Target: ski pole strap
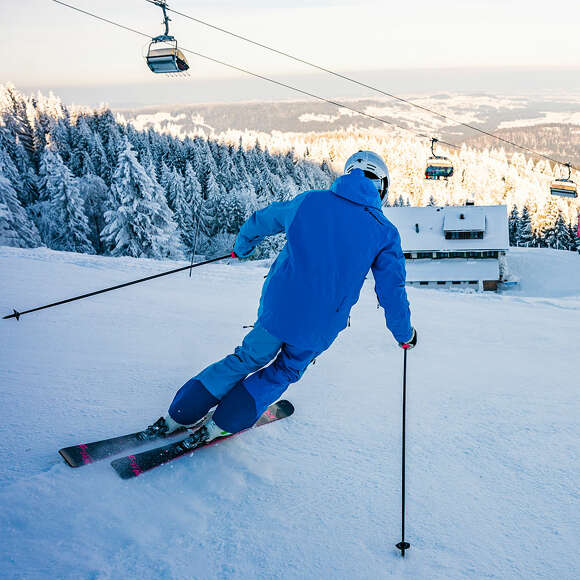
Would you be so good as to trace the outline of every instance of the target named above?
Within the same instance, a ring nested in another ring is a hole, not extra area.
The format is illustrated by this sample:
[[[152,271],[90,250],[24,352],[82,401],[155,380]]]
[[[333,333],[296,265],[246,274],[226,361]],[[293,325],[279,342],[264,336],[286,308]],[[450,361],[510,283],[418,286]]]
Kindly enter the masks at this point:
[[[20,312],[14,309],[12,314],[4,316],[3,319],[17,318],[18,321],[22,315],[50,308],[104,293],[122,288],[151,280],[197,267],[225,259],[230,258],[230,254],[218,257],[191,265],[185,266],[136,280],[81,295],[42,306]]]

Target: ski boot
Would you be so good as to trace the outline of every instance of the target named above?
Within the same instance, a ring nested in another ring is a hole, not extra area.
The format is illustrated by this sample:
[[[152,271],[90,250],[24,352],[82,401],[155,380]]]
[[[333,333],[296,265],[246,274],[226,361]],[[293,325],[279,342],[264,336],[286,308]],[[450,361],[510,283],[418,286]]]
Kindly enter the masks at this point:
[[[154,423],[147,428],[141,435],[140,439],[154,439],[166,437],[188,430],[194,430],[198,428],[203,424],[207,417],[205,416],[194,424],[190,425],[184,425],[177,422],[169,415],[161,417]]]
[[[201,426],[181,443],[188,448],[194,448],[202,444],[206,444],[215,439],[231,435],[231,433],[223,430],[210,418],[206,423]]]

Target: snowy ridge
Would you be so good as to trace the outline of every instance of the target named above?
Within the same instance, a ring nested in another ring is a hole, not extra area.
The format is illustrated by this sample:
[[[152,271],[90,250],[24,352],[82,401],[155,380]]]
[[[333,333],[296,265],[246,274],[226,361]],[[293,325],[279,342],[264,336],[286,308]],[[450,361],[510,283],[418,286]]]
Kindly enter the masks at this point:
[[[409,354],[408,540],[413,544],[404,562],[393,546],[399,539],[400,390],[402,354],[386,331],[369,280],[352,315],[352,325],[286,395],[297,407],[294,417],[176,461],[134,481],[121,482],[106,462],[74,471],[62,463],[56,450],[64,445],[138,429],[164,412],[176,389],[196,371],[234,347],[254,320],[265,263],[216,264],[181,274],[0,324],[0,403],[5,411],[1,428],[0,509],[0,576],[8,578],[188,579],[305,578],[530,579],[573,580],[580,566],[577,544],[580,531],[577,484],[580,473],[578,448],[577,341],[580,318],[580,271],[578,254],[539,249],[510,251],[510,266],[521,278],[521,287],[503,295],[410,290],[409,294],[421,345]],[[2,313],[171,268],[174,263],[128,258],[108,258],[50,251],[0,248],[0,308]]]

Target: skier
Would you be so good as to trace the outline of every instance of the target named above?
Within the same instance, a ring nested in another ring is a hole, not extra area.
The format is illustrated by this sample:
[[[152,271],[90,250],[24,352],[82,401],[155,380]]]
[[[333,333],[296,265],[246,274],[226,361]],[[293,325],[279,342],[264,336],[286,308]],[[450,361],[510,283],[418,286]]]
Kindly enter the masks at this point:
[[[233,353],[211,365],[191,379],[177,392],[166,416],[152,426],[166,434],[185,428],[198,428],[195,435],[201,443],[252,427],[270,403],[279,398],[289,385],[299,380],[309,364],[332,344],[339,332],[346,327],[351,308],[356,303],[369,268],[373,271],[378,299],[385,310],[387,326],[402,348],[412,348],[417,343],[417,334],[410,322],[410,311],[405,288],[405,265],[398,231],[381,212],[381,201],[387,194],[389,183],[388,168],[380,156],[370,151],[359,151],[347,160],[344,175],[335,180],[330,189],[306,191],[288,202],[278,202],[254,213],[242,226],[235,242],[233,257],[247,258],[266,236],[286,232],[287,243],[272,266],[264,283],[256,324]],[[203,421],[209,411],[217,406],[212,419]]]

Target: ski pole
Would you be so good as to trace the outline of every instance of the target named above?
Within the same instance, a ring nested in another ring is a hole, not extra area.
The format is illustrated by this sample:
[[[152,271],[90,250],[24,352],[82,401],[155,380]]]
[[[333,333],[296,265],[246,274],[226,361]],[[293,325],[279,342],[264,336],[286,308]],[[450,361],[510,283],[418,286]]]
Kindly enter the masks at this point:
[[[110,287],[74,297],[31,309],[21,312],[14,309],[12,314],[4,316],[3,319],[16,318],[17,321],[25,314],[53,307],[93,296],[129,286],[151,280],[157,278],[176,273],[232,257],[232,253],[218,257],[212,259],[171,270],[129,282]]]
[[[407,364],[407,355],[409,347],[408,345],[403,345],[404,353],[403,382],[402,434],[402,480],[401,491],[402,509],[401,511],[402,521],[401,530],[402,528],[401,542],[397,543],[396,546],[401,552],[401,556],[405,558],[405,550],[410,549],[410,544],[405,541],[405,477],[406,459],[405,455],[406,445],[406,386]]]

